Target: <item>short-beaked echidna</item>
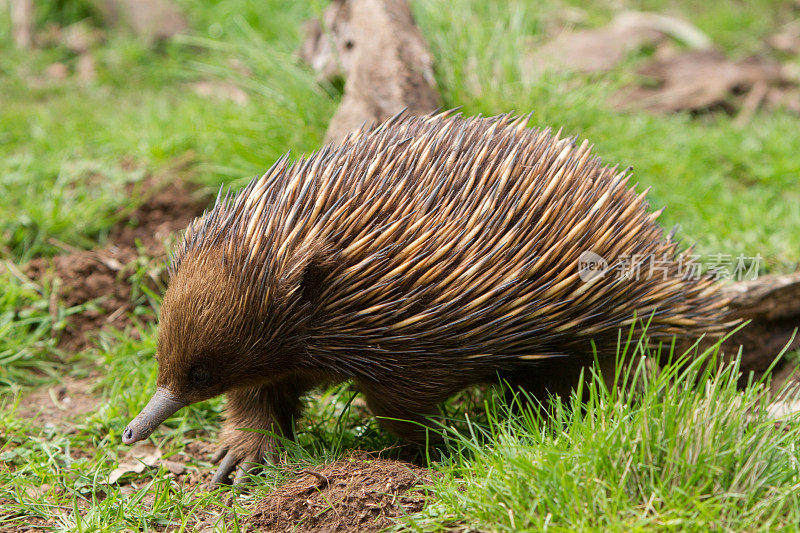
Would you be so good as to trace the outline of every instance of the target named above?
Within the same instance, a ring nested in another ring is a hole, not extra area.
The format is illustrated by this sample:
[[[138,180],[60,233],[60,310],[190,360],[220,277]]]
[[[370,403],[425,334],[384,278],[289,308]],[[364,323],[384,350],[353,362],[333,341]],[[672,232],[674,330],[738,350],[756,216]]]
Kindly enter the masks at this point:
[[[727,308],[710,277],[685,276],[689,252],[678,253],[676,242],[664,233],[642,194],[628,186],[629,171],[606,166],[591,154],[589,145],[526,127],[525,117],[466,118],[442,115],[419,117],[399,115],[371,131],[361,132],[292,163],[286,156],[237,194],[219,197],[213,209],[190,225],[171,260],[169,285],[161,309],[157,354],[159,367],[157,392],[122,435],[126,444],[145,438],[167,417],[186,404],[228,393],[227,415],[222,447],[224,458],[214,481],[225,479],[240,464],[259,461],[275,453],[275,441],[261,432],[236,431],[240,428],[264,429],[290,436],[302,393],[323,383],[353,380],[385,427],[412,441],[425,436],[419,424],[447,397],[470,385],[502,378],[537,395],[567,392],[596,352],[600,362],[614,360],[619,331],[646,320],[650,337],[691,334],[720,328]],[[581,269],[587,254],[600,272]]]

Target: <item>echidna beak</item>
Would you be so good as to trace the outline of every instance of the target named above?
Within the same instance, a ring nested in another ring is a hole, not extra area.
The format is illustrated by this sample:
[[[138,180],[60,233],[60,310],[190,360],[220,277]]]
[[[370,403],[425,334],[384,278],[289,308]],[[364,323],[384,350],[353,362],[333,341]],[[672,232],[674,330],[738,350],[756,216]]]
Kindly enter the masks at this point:
[[[186,405],[185,403],[177,399],[166,388],[158,388],[142,411],[130,422],[123,432],[122,437],[123,444],[131,444],[146,438],[152,433],[152,431],[173,414]]]

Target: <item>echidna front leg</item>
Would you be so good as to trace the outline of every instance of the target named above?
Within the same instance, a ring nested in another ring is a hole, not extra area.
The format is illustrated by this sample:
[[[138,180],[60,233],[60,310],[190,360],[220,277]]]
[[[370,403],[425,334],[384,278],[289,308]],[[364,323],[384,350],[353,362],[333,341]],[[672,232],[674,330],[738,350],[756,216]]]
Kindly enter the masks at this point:
[[[234,470],[239,467],[234,480],[234,484],[239,484],[245,480],[248,472],[267,460],[274,462],[278,461],[279,443],[274,436],[265,434],[260,431],[246,431],[246,429],[262,430],[291,439],[293,432],[293,421],[300,413],[300,396],[311,386],[302,379],[293,377],[271,384],[250,388],[234,389],[227,394],[227,411],[221,439],[221,447],[214,459],[214,463],[221,459],[220,465],[212,479],[211,486],[225,482]]]

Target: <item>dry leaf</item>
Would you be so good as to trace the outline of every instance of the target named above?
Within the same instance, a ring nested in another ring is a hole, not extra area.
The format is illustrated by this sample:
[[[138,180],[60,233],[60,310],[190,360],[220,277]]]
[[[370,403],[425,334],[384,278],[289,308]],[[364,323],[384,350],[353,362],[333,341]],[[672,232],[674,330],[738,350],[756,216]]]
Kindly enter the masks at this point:
[[[175,475],[179,475],[184,473],[187,467],[182,463],[168,460],[164,460],[161,464],[170,472]]]
[[[61,38],[65,46],[75,53],[82,54],[98,44],[104,39],[104,31],[92,27],[87,23],[82,21],[66,27],[61,31]]]
[[[100,10],[107,23],[112,25],[120,23],[126,24],[139,36],[150,42],[168,39],[176,35],[188,31],[189,23],[179,3],[168,0],[107,0],[93,3]]]
[[[87,53],[83,53],[78,59],[76,67],[76,73],[79,80],[84,83],[88,83],[94,81],[97,76],[95,61],[91,54]]]
[[[800,115],[800,89],[793,87],[773,87],[768,90],[766,97],[766,107],[773,109],[784,109]]]
[[[50,490],[51,486],[49,484],[45,484],[41,486],[28,486],[24,491],[27,496],[32,499],[40,499]]]
[[[64,80],[68,77],[69,71],[67,65],[60,62],[56,62],[49,65],[46,69],[45,73],[47,78],[54,80]]]
[[[128,473],[141,473],[148,467],[154,467],[158,465],[162,455],[161,451],[150,443],[141,443],[132,447],[126,455],[125,460],[120,463],[118,467],[109,474],[108,481],[109,484],[117,482],[123,476]]]
[[[767,408],[768,417],[775,419],[784,418],[794,414],[800,412],[800,400],[794,399],[796,400],[780,400],[770,404]]]
[[[776,50],[790,54],[796,54],[800,53],[800,20],[795,20],[785,25],[775,34],[767,38],[767,43]]]

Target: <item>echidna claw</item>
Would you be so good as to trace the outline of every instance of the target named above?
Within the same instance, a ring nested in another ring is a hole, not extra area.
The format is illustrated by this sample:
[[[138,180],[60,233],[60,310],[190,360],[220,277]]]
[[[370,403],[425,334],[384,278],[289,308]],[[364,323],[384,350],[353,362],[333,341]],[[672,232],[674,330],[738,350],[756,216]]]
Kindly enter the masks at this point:
[[[227,484],[232,474],[236,471],[233,481],[235,487],[240,488],[246,484],[249,480],[251,472],[261,466],[261,463],[256,455],[249,455],[243,458],[238,454],[233,451],[222,449],[216,453],[214,459],[219,460],[218,455],[224,455],[218,468],[209,484],[209,488],[214,488],[222,484]]]
[[[250,474],[261,466],[261,463],[257,460],[258,458],[254,456],[248,456],[240,462],[239,467],[237,470],[234,480],[233,485],[238,488],[247,484],[250,479]]]
[[[210,483],[209,487],[213,488],[221,484],[225,484],[228,480],[230,475],[239,463],[241,459],[237,454],[231,451],[228,451],[222,460]]]
[[[218,449],[210,459],[211,463],[215,464],[218,463],[225,457],[229,450],[229,447],[223,446]]]

